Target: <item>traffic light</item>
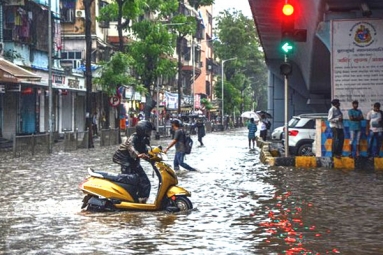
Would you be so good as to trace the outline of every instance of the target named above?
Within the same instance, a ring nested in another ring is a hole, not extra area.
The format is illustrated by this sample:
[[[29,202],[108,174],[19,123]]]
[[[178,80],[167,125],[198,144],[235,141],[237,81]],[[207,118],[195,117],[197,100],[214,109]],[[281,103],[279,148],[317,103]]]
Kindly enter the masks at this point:
[[[281,47],[282,51],[286,54],[290,53],[294,50],[294,46],[295,46],[293,42],[289,41],[282,41]]]
[[[285,39],[292,39],[294,31],[294,22],[295,20],[294,7],[290,4],[287,3],[283,5],[282,12],[283,16],[282,21],[282,25],[281,29],[282,35],[282,40]]]
[[[292,74],[292,64],[290,62],[286,61],[284,62],[280,65],[280,74],[283,75],[287,76],[291,74]]]
[[[293,5],[288,3],[285,3],[282,8],[282,13],[283,15],[282,20],[281,35],[282,41],[302,42],[306,42],[307,36],[307,30],[305,29],[295,29],[295,19],[296,13],[295,9]],[[284,45],[284,43],[281,44]]]

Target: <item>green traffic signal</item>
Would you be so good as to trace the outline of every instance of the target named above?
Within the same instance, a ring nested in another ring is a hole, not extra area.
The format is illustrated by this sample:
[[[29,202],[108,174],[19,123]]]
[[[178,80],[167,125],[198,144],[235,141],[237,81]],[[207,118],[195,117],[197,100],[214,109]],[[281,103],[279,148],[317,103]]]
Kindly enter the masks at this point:
[[[292,52],[294,48],[294,44],[292,42],[284,41],[283,41],[281,45],[281,48],[284,53],[287,54]]]

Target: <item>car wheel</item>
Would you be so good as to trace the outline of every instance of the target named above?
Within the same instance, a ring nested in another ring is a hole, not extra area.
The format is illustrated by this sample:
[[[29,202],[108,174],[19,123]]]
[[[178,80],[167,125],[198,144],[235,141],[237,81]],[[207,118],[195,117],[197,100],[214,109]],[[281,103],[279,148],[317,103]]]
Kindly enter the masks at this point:
[[[300,156],[314,156],[314,154],[312,150],[312,144],[304,144],[299,147],[297,155]]]

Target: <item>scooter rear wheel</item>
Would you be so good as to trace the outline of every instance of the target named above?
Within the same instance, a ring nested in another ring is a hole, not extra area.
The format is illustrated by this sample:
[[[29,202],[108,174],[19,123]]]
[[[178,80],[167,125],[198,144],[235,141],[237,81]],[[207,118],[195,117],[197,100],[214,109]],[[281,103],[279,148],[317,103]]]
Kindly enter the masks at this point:
[[[175,200],[175,204],[180,211],[187,211],[193,209],[193,206],[191,201],[186,197],[177,197]]]

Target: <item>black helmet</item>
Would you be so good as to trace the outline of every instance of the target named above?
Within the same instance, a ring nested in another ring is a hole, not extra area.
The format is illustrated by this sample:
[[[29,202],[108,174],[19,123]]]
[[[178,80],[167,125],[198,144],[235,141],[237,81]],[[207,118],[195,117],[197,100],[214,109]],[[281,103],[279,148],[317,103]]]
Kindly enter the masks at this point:
[[[146,120],[142,120],[138,122],[136,126],[136,132],[138,136],[150,136],[151,132],[151,131],[155,129],[153,124],[150,122]]]

